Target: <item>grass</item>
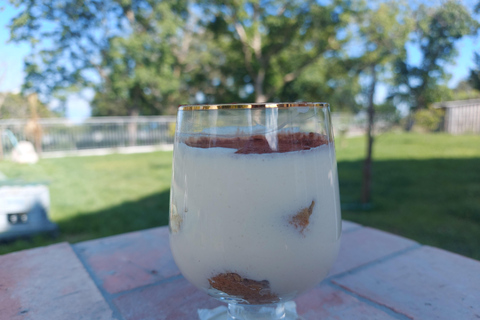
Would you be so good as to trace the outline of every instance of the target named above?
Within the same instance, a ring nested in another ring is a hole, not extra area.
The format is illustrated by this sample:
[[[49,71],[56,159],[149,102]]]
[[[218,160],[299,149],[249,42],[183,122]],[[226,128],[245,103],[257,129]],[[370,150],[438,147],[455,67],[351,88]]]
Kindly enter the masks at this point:
[[[343,218],[407,237],[422,243],[439,247],[480,260],[480,136],[452,136],[444,134],[422,134],[390,133],[376,137],[374,149],[372,209],[366,210],[343,210]],[[158,152],[146,154],[51,159],[45,159],[34,165],[21,165],[0,161],[0,170],[10,178],[21,178],[32,181],[39,180],[50,181],[52,219],[59,224],[61,232],[57,239],[42,237],[0,245],[0,254],[13,251],[60,241],[76,242],[141,229],[168,224],[168,204],[171,169],[171,152]],[[363,137],[337,140],[337,154],[342,204],[346,204],[345,208],[355,207],[360,195],[362,161],[365,147]]]
[[[93,157],[75,157],[56,159],[45,159],[34,165],[21,165],[8,162],[0,162],[0,171],[10,178],[20,178],[30,181],[48,181],[51,200],[51,217],[59,226],[61,235],[56,239],[41,237],[0,245],[0,254],[21,249],[62,241],[75,242],[168,224],[169,191],[171,175],[171,152],[156,152],[152,153],[125,155],[113,155]]]
[[[366,211],[342,211],[344,218],[365,225],[381,229],[413,239],[425,244],[435,246],[480,260],[480,136],[452,136],[444,134],[382,134],[376,139],[374,149],[373,180],[373,209]],[[340,186],[342,203],[355,203],[360,194],[362,161],[364,145],[363,137],[339,141],[337,148]]]

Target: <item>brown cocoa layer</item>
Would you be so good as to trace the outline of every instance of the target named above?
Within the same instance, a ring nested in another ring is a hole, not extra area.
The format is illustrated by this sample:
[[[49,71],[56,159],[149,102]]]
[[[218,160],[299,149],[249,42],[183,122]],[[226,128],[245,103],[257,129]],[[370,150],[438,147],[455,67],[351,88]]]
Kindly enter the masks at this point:
[[[312,132],[308,133],[298,132],[295,133],[278,133],[276,136],[277,141],[275,149],[272,149],[265,135],[255,135],[243,137],[225,138],[212,136],[192,137],[186,139],[185,144],[192,147],[203,148],[213,148],[218,147],[236,149],[236,154],[254,154],[277,153],[281,153],[305,150],[308,150],[328,143],[327,136]]]
[[[227,273],[221,273],[209,279],[210,286],[232,296],[240,298],[251,304],[266,304],[278,302],[279,300],[278,296],[274,294],[270,291],[270,283],[266,280],[258,281],[245,278],[236,273],[229,272]]]
[[[315,201],[312,200],[310,206],[302,209],[296,214],[292,217],[290,218],[289,223],[292,225],[304,235],[304,231],[309,224],[309,219],[312,214],[314,206],[315,206]]]

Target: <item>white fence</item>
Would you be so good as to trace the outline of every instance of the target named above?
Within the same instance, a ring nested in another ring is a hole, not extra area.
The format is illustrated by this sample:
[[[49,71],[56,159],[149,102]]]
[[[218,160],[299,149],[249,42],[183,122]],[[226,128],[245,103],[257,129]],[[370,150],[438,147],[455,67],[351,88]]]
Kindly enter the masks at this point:
[[[134,118],[128,117],[101,117],[88,119],[80,123],[76,123],[63,118],[40,119],[37,126],[25,120],[0,120],[0,129],[2,140],[0,154],[8,156],[16,142],[22,140],[37,141],[37,146],[41,145],[41,157],[52,157],[73,154],[103,154],[115,152],[131,152],[156,149],[172,145],[175,125],[175,117],[169,116],[141,117]]]
[[[480,100],[477,104],[465,105],[454,107],[446,108],[445,121],[445,131],[449,133],[456,134],[460,134],[471,133],[480,134]]]
[[[445,109],[444,126],[444,131],[453,134],[480,134],[480,99],[471,99],[469,100],[446,101],[433,104],[435,108],[440,108]]]
[[[76,123],[62,118],[39,119],[38,127],[26,120],[0,120],[0,158],[3,156],[8,157],[17,141],[28,140],[40,147],[42,157],[59,157],[69,155],[94,155],[114,153],[130,153],[172,148],[175,126],[175,116],[141,116],[137,117],[100,117],[88,119],[80,123]],[[355,116],[345,113],[332,113],[332,120],[336,133],[348,136],[360,135],[365,132],[366,121],[365,116]],[[381,117],[377,122],[377,129],[388,127],[389,122]]]

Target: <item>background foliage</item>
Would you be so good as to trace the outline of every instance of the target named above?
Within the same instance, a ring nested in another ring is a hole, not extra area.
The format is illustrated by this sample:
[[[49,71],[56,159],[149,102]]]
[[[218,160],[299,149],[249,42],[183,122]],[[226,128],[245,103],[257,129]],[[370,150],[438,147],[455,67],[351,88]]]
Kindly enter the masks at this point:
[[[32,50],[25,62],[26,81],[24,92],[38,91],[44,102],[53,97],[64,97],[73,91],[89,88],[96,90],[92,103],[93,115],[143,115],[172,113],[178,104],[211,102],[329,100],[334,109],[355,112],[367,107],[371,88],[367,88],[375,72],[376,82],[387,85],[392,106],[415,110],[429,107],[432,103],[451,98],[454,93],[446,87],[449,76],[444,67],[456,57],[455,43],[464,37],[477,35],[478,23],[470,12],[458,1],[450,0],[437,5],[425,3],[417,7],[401,0],[390,1],[338,0],[319,1],[255,0],[184,0],[178,1],[132,0],[55,0],[46,2],[38,0],[9,0],[22,10],[10,23],[11,41],[30,43]],[[413,65],[407,58],[407,45],[415,46],[421,51],[421,61]],[[469,85],[478,89],[478,71],[472,70]]]

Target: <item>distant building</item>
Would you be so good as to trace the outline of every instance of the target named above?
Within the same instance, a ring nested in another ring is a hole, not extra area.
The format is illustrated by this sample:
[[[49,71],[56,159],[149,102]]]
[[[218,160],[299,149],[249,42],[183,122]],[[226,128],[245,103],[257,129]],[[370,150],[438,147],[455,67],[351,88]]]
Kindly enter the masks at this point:
[[[473,99],[469,100],[449,101],[434,104],[434,108],[440,108],[445,109],[444,128],[445,132],[453,134],[475,133],[480,134],[480,99]]]

